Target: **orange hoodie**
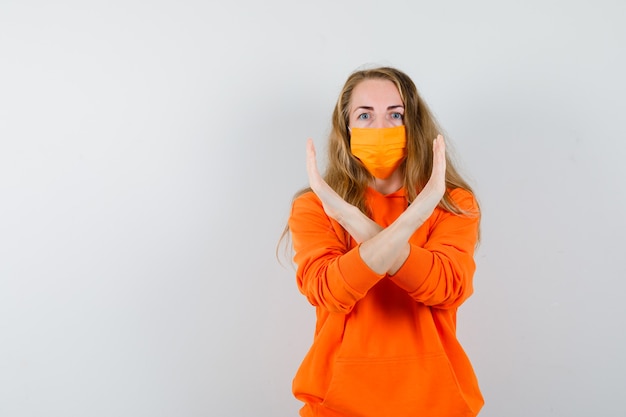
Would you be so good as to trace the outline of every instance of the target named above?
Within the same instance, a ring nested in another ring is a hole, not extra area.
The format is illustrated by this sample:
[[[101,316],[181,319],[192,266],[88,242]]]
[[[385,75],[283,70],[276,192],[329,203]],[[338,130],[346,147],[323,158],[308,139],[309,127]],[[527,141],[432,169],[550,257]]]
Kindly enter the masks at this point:
[[[472,279],[475,268],[473,256],[478,230],[478,217],[459,216],[438,208],[410,239],[410,255],[394,276],[376,274],[361,259],[357,245],[339,224],[326,215],[315,193],[307,192],[294,201],[289,222],[295,254],[298,287],[316,309],[317,321],[313,343],[293,380],[293,394],[305,404],[299,413],[304,417],[474,417],[484,404],[472,366],[456,337],[456,309],[473,293]],[[393,222],[407,207],[403,189],[385,196],[368,187],[366,198],[373,220],[384,228]],[[456,188],[450,195],[462,209],[477,210],[477,205],[471,193]]]

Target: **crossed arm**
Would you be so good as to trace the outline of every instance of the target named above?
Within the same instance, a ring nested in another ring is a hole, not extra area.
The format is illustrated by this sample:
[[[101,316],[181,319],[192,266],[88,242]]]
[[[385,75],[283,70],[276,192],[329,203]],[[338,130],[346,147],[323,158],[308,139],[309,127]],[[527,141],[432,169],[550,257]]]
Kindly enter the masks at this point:
[[[336,221],[360,244],[359,253],[363,261],[370,269],[378,274],[385,274],[394,275],[407,259],[410,253],[409,239],[422,224],[427,220],[439,203],[445,192],[446,187],[445,180],[446,161],[445,156],[445,143],[443,138],[440,134],[433,142],[433,170],[429,181],[414,201],[394,222],[384,229],[370,219],[357,208],[343,200],[324,180],[318,172],[315,149],[311,138],[307,143],[307,171],[311,188],[321,201],[325,212],[328,216]]]

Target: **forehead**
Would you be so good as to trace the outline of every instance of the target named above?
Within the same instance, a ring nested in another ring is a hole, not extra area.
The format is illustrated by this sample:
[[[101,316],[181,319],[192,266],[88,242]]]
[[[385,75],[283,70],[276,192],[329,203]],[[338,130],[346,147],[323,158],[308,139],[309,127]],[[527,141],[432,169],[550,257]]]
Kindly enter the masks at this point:
[[[397,88],[393,82],[385,79],[366,79],[357,84],[353,90],[351,98],[351,107],[354,108],[360,106],[364,106],[373,107],[377,104],[386,107],[390,105],[402,105],[403,103],[401,97]]]

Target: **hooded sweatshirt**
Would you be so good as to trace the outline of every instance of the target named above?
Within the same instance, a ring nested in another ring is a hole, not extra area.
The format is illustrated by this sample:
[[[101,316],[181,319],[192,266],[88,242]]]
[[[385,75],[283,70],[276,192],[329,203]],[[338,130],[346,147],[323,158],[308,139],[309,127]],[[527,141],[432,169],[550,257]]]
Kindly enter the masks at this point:
[[[456,215],[438,207],[410,239],[410,255],[394,276],[374,273],[361,259],[358,245],[337,222],[327,216],[318,197],[312,192],[307,192],[294,200],[289,221],[295,255],[297,285],[300,291],[316,309],[316,325],[313,342],[293,380],[293,394],[305,404],[300,411],[302,417],[472,417],[477,415],[484,402],[471,364],[456,337],[456,310],[473,292],[472,280],[475,269],[473,256],[478,237],[479,215]],[[385,196],[369,187],[366,192],[366,201],[373,220],[382,227],[389,226],[407,207],[404,189]],[[478,206],[472,194],[462,189],[454,189],[449,194],[461,209],[478,213]]]

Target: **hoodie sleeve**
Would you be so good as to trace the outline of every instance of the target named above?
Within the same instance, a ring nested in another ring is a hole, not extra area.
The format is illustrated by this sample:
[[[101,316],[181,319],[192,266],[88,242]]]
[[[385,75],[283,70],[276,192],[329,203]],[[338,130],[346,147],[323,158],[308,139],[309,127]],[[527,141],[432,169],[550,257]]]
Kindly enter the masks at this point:
[[[324,307],[331,312],[347,313],[351,311],[357,301],[364,297],[370,288],[386,275],[376,274],[364,263],[359,254],[358,246],[354,245],[346,232],[339,224],[327,216],[318,197],[312,191],[295,198],[288,223],[291,234],[294,251],[294,261],[298,267],[296,272],[298,288],[307,298],[312,305]]]
[[[462,189],[455,189],[449,194],[460,208],[477,215],[457,215],[438,208],[429,220],[430,228],[428,239],[422,246],[411,243],[410,255],[400,269],[390,279],[407,292],[415,300],[431,307],[444,308],[455,308],[462,304],[473,292],[473,275],[475,270],[474,251],[477,243],[479,222],[478,205],[472,194]]]

